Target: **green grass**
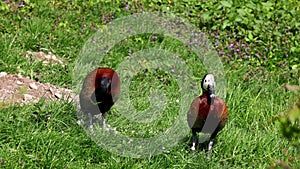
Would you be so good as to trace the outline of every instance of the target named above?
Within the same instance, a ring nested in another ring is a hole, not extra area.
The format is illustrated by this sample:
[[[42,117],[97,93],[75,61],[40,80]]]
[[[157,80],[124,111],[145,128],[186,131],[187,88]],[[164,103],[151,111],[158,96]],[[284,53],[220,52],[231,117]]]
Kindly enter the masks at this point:
[[[214,168],[225,166],[229,168],[265,168],[271,165],[272,161],[276,159],[286,160],[288,158],[283,155],[285,148],[293,156],[298,152],[280,135],[279,126],[270,120],[280,113],[286,111],[289,107],[289,102],[285,101],[293,98],[289,92],[285,92],[278,84],[278,79],[272,77],[262,86],[255,82],[256,80],[245,82],[236,78],[240,74],[233,71],[228,71],[227,75],[228,85],[227,98],[230,114],[228,123],[222,132],[219,134],[213,150],[213,155],[210,161],[205,160],[205,151],[198,150],[193,156],[189,149],[189,140],[190,134],[177,145],[171,149],[164,153],[150,158],[138,159],[127,157],[122,157],[111,153],[98,146],[92,141],[81,127],[76,123],[77,119],[73,104],[64,101],[52,102],[41,101],[37,104],[25,106],[20,106],[16,105],[12,107],[1,109],[0,116],[1,121],[0,125],[1,133],[1,149],[0,153],[1,161],[1,167],[8,168],[16,167],[35,168],[60,168],[64,167],[75,168],[123,168],[140,168],[138,167],[153,168],[161,167],[168,168],[193,168],[197,167]],[[165,121],[160,125],[156,123],[151,123],[151,125],[143,125],[135,126],[123,121],[121,124],[111,124],[119,127],[122,134],[130,135],[131,129],[136,131],[133,137],[148,130],[166,129],[173,121]],[[108,115],[109,121],[113,121],[117,118],[115,108]],[[169,113],[170,117],[178,115]],[[162,117],[158,119],[166,119],[166,117]],[[144,137],[151,136],[146,134]],[[167,109],[165,115],[169,110]],[[295,167],[299,162],[298,160]]]
[[[4,103],[0,103],[0,168],[222,168],[265,168],[275,165],[275,161],[280,160],[295,168],[300,166],[300,160],[288,161],[300,154],[299,150],[294,147],[282,136],[279,123],[273,119],[289,109],[296,96],[291,92],[284,90],[282,86],[286,83],[300,85],[299,74],[299,63],[296,57],[283,57],[285,45],[290,47],[288,52],[289,56],[296,56],[299,52],[291,47],[298,47],[299,34],[298,29],[294,27],[299,22],[295,16],[291,28],[281,32],[283,38],[292,32],[294,36],[278,48],[261,54],[261,58],[253,55],[262,47],[274,46],[279,43],[277,35],[262,33],[258,35],[259,39],[246,41],[249,36],[249,31],[256,35],[260,32],[232,20],[230,13],[234,13],[237,8],[220,10],[216,6],[221,3],[212,1],[200,4],[196,1],[169,3],[150,2],[144,1],[140,3],[129,1],[130,9],[126,10],[126,3],[109,2],[99,3],[92,1],[83,2],[67,1],[29,2],[23,7],[18,7],[14,1],[7,3],[3,1],[0,5],[1,16],[0,23],[0,71],[11,73],[19,73],[44,83],[48,82],[63,87],[72,88],[72,76],[76,58],[88,38],[110,21],[128,15],[132,12],[151,11],[155,10],[174,13],[178,16],[186,18],[196,25],[207,25],[201,29],[210,36],[212,44],[216,39],[215,35],[220,35],[219,46],[215,46],[217,51],[225,51],[227,55],[220,55],[224,65],[224,72],[226,76],[226,99],[229,109],[229,119],[227,125],[218,135],[213,149],[212,159],[207,162],[205,152],[200,149],[193,155],[189,149],[191,132],[170,144],[179,143],[154,157],[138,158],[124,157],[110,152],[95,143],[77,122],[76,110],[72,102],[63,101],[51,102],[42,100],[38,103],[21,106],[17,104],[9,107]],[[181,104],[190,104],[182,96],[180,92],[180,85],[173,76],[162,69],[150,69],[133,75],[128,88],[130,101],[136,112],[119,112],[116,106],[107,114],[107,121],[121,133],[126,136],[140,138],[149,138],[164,134],[167,129],[174,124],[174,120],[178,117]],[[200,78],[206,73],[205,67],[197,56],[178,41],[171,38],[158,35],[158,39],[153,39],[151,34],[143,34],[122,41],[111,49],[106,55],[101,65],[116,68],[118,64],[130,58],[131,53],[150,48],[162,49],[177,53],[189,68],[192,73],[191,93],[186,93],[192,98],[200,93]],[[51,52],[67,61],[68,65],[45,66],[37,62],[31,63],[22,56],[27,51],[38,51]],[[227,49],[227,45],[234,42],[245,43],[250,46],[251,59],[245,59],[242,53],[229,58],[231,51]],[[150,106],[156,102],[147,97],[157,91],[164,92],[164,102],[160,103],[165,109],[142,113]],[[201,9],[206,7],[211,10],[205,12],[216,12],[212,19],[216,19],[216,25],[212,27],[212,21],[198,21],[197,10],[201,11],[201,16],[205,15]],[[151,121],[147,123],[139,123],[123,117],[125,113],[134,118],[148,117]],[[260,21],[265,21],[274,27],[277,22],[261,15]],[[182,131],[177,132],[181,134],[187,128],[187,122],[182,122]],[[224,19],[230,21],[224,29],[222,24]],[[286,59],[287,66],[277,66]],[[268,16],[269,11],[262,8],[262,12]],[[247,17],[250,23],[254,22],[255,18]],[[256,8],[260,9],[260,2],[252,2],[258,4]],[[269,58],[268,62],[264,61],[264,57]],[[235,35],[234,31],[243,32]],[[288,6],[296,2],[290,1]],[[284,10],[279,9],[277,15]],[[222,5],[229,6],[222,1]],[[271,42],[266,42],[269,37]],[[247,15],[252,16],[250,11]],[[298,11],[294,8],[292,12]]]

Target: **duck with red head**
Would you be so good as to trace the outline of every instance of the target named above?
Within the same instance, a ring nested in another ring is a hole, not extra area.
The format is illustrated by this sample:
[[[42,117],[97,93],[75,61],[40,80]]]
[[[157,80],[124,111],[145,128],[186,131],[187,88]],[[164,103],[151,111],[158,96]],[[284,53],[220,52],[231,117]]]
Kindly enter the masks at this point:
[[[191,149],[194,151],[198,140],[197,135],[198,132],[206,133],[210,134],[208,149],[208,153],[207,157],[209,160],[214,139],[220,130],[221,131],[224,127],[228,118],[228,109],[226,103],[220,98],[215,94],[215,89],[216,85],[213,74],[206,74],[203,78],[201,84],[202,91],[202,95],[194,99],[188,112],[187,117],[188,124],[192,131],[192,145]]]
[[[88,116],[90,125],[90,128],[93,128],[94,120],[94,115],[101,115],[101,121],[100,125],[105,127],[106,123],[106,112],[110,110],[110,109],[118,99],[120,92],[120,80],[118,75],[113,69],[109,68],[97,68],[88,74],[85,79],[79,97],[81,110],[84,114]]]

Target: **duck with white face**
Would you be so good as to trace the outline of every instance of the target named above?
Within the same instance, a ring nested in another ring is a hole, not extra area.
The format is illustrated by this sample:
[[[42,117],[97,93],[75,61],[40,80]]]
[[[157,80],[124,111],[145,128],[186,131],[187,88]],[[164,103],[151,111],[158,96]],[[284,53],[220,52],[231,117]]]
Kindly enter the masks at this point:
[[[207,74],[207,76],[206,74],[202,80],[201,85],[201,87],[203,91],[203,93],[207,93],[210,99],[208,101],[210,105],[212,105],[214,101],[215,96],[216,97],[215,93],[215,89],[214,91],[216,84],[214,78],[215,77],[211,74]]]
[[[207,158],[210,158],[210,155],[213,144],[213,141],[216,136],[224,127],[227,121],[228,117],[228,109],[226,103],[220,98],[215,94],[215,89],[216,85],[213,74],[206,74],[201,81],[202,95],[194,99],[187,114],[187,120],[188,124],[192,131],[192,145],[191,149],[194,151],[198,142],[197,133],[199,132],[206,133],[210,134],[210,137],[208,147],[208,153]]]

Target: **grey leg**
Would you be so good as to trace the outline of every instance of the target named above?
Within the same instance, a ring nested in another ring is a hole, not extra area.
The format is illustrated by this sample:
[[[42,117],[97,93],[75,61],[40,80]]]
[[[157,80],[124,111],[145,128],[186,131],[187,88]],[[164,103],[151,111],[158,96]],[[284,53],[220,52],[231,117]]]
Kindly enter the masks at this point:
[[[88,116],[90,125],[90,129],[93,129],[93,115],[90,113],[88,113]]]
[[[213,150],[211,150],[213,146],[213,140],[215,139],[210,139],[208,146],[208,150],[207,159],[210,159],[211,151]]]
[[[191,150],[194,151],[195,151],[197,140],[197,133],[196,132],[192,130],[192,145]]]
[[[106,128],[106,113],[103,113],[102,116],[102,127]]]

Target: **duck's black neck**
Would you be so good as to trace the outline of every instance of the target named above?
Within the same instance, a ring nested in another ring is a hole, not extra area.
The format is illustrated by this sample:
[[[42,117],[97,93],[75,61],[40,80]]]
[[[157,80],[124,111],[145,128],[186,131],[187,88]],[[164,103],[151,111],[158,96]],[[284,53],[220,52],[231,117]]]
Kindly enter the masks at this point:
[[[208,104],[211,105],[214,103],[215,95],[215,94],[214,90],[209,90],[205,92],[207,94],[208,100]]]

